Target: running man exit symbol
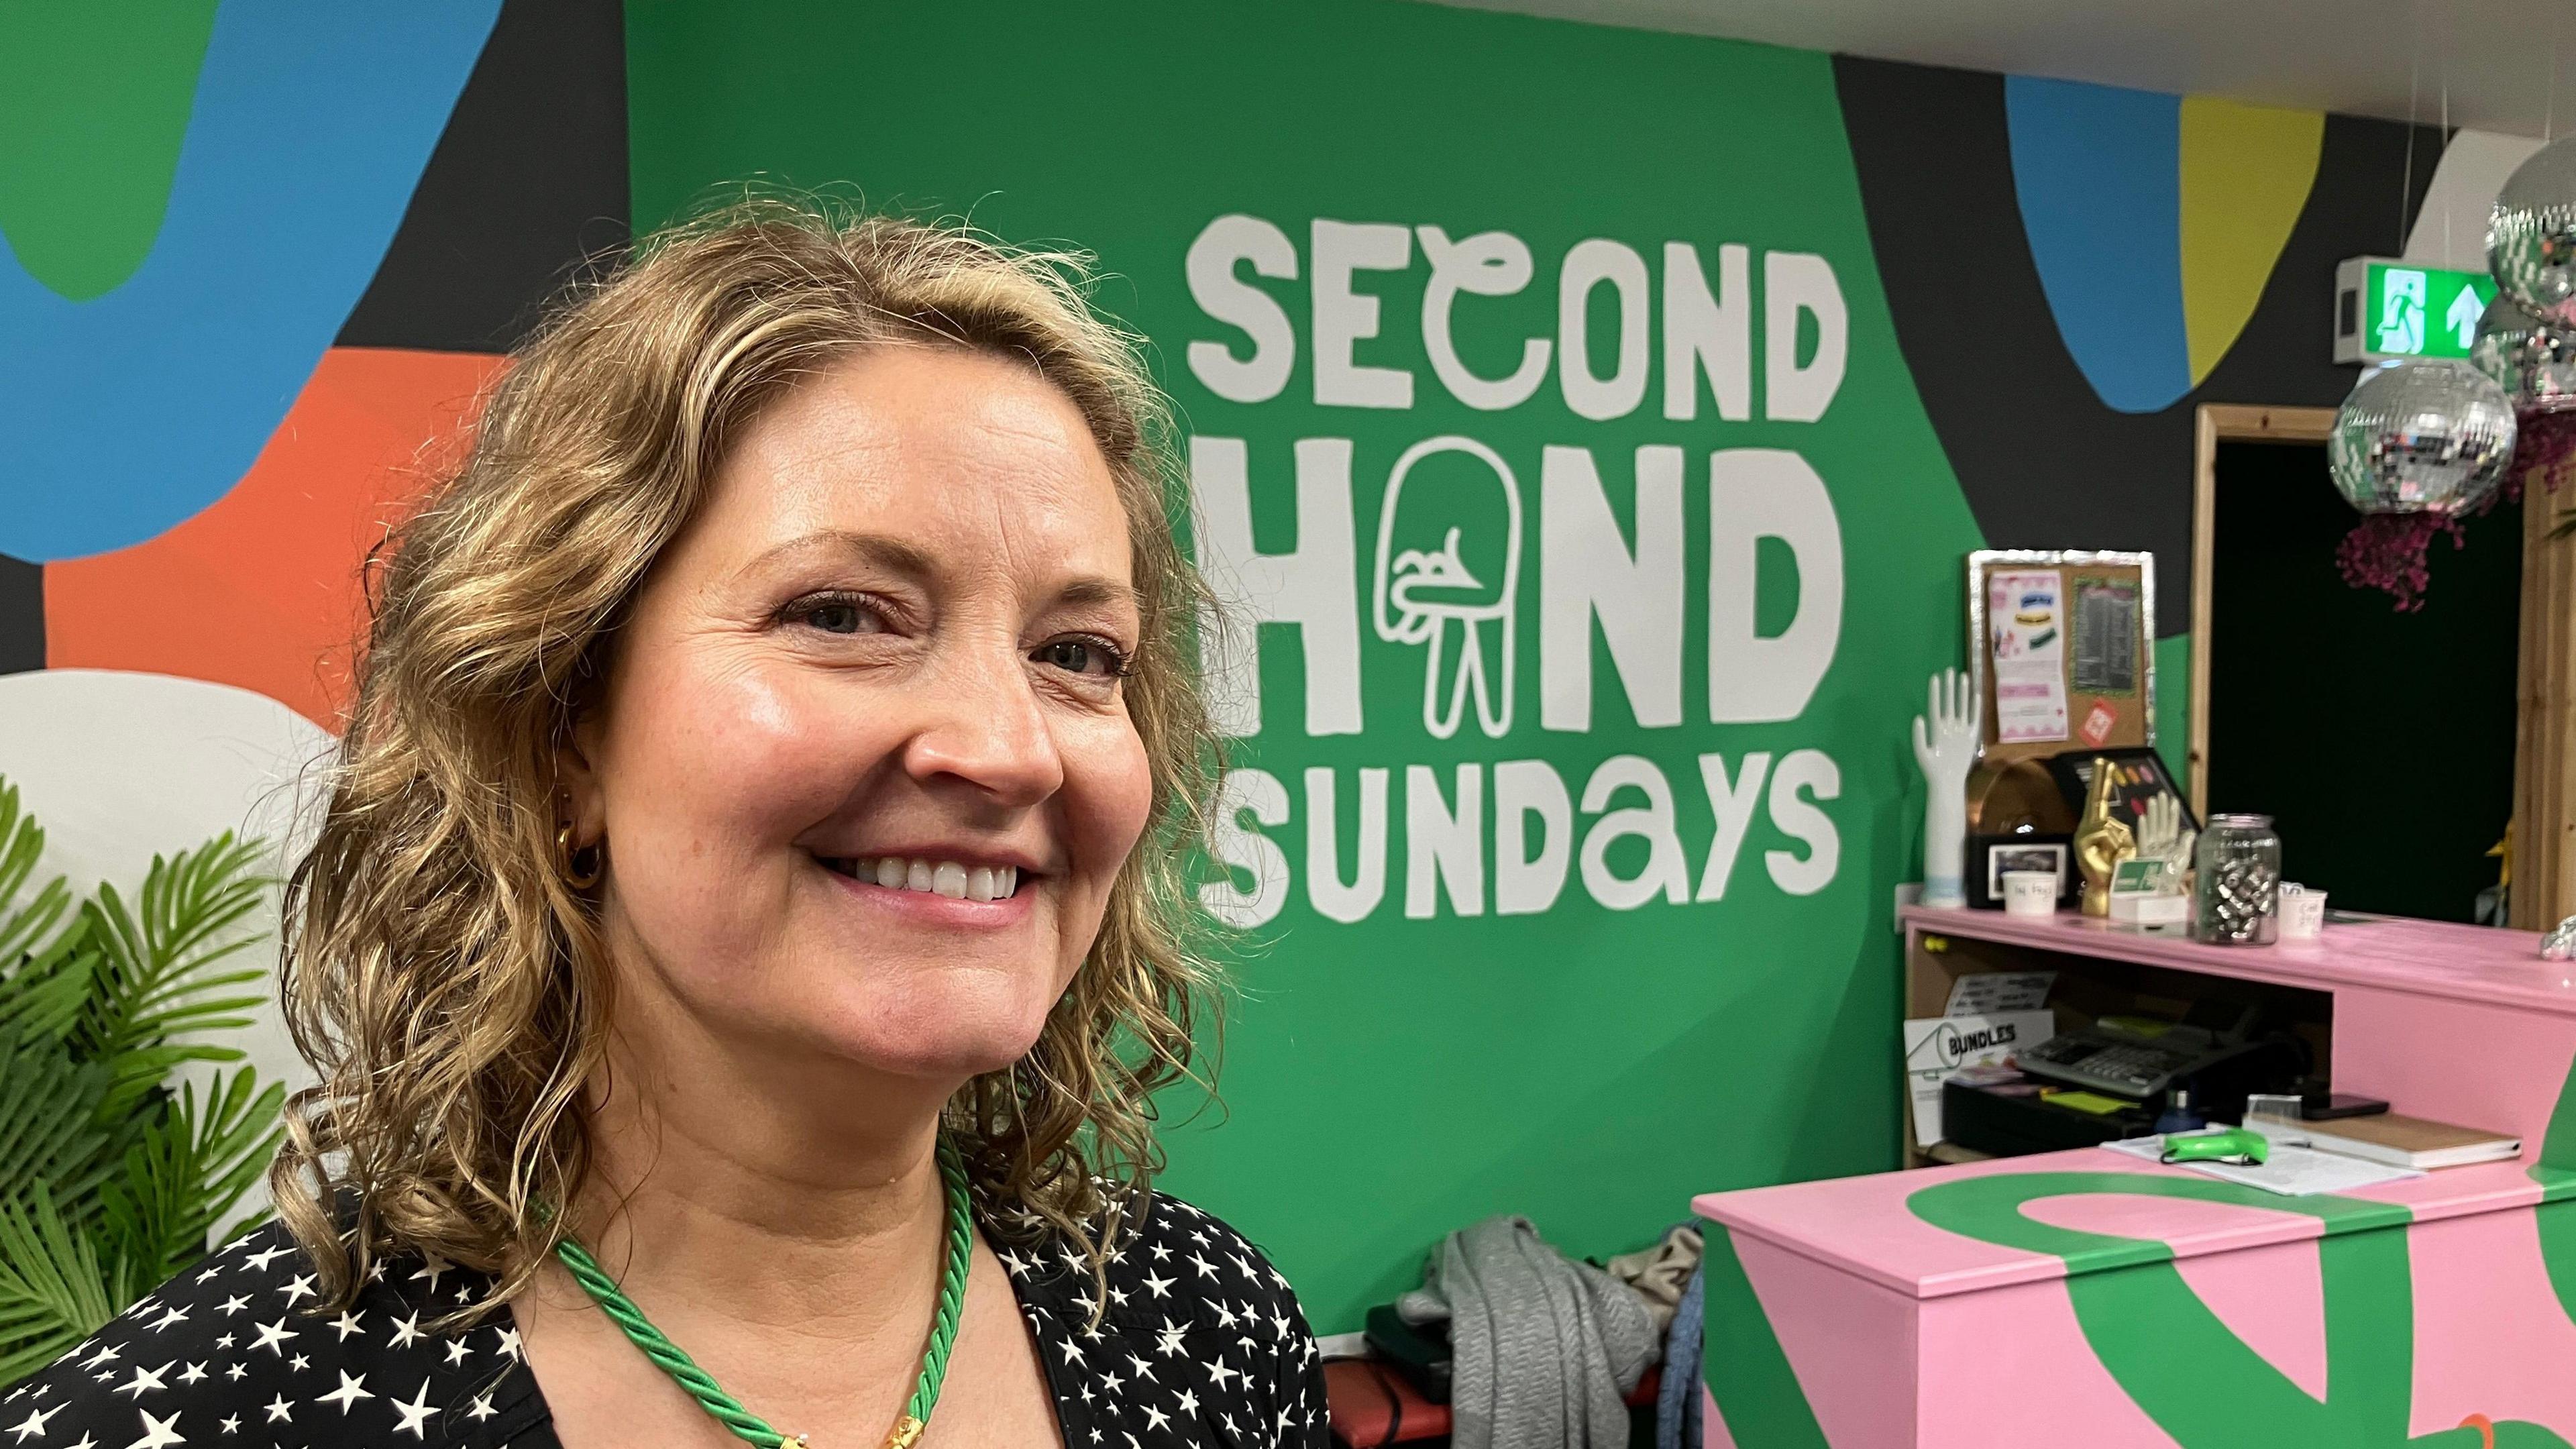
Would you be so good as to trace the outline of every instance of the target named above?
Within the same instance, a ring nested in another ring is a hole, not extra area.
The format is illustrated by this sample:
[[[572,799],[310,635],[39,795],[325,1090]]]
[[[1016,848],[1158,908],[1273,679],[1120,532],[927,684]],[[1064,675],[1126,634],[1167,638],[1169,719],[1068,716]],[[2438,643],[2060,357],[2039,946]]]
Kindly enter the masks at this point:
[[[2434,267],[2390,258],[2358,257],[2345,260],[2337,269],[2334,354],[2335,361],[2369,363],[2398,358],[2466,358],[2475,340],[2480,319],[2498,289],[2485,272]]]
[[[2425,275],[2420,271],[2391,269],[2386,272],[2382,290],[2376,346],[2379,351],[2416,356],[2423,351],[2424,329]]]

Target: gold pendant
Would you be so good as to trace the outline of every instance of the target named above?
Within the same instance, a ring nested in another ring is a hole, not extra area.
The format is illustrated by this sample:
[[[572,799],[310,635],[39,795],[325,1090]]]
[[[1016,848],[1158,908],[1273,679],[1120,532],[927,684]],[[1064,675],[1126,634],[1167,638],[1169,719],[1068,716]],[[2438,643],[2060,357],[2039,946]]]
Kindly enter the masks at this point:
[[[901,1416],[893,1427],[886,1442],[885,1449],[912,1449],[926,1427],[923,1421],[906,1414]]]

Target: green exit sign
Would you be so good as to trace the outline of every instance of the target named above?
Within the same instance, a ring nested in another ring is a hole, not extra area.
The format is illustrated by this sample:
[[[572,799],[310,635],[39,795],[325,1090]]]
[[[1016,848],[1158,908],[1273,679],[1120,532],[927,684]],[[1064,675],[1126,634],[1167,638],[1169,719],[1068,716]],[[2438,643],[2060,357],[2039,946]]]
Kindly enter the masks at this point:
[[[2476,333],[2477,323],[2498,289],[2488,273],[2445,269],[2385,258],[2363,257],[2346,260],[2338,266],[2334,352],[2336,362],[2374,362],[2400,358],[2466,358]]]

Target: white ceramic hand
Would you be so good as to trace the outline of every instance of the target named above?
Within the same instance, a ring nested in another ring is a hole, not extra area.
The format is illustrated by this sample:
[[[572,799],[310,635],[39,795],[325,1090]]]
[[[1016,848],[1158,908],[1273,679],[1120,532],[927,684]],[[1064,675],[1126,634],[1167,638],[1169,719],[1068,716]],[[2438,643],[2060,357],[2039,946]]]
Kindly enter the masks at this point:
[[[2166,861],[2166,886],[2179,890],[2182,874],[2191,864],[2196,832],[2183,827],[2180,800],[2169,794],[2159,794],[2148,801],[2138,820],[2136,856]]]
[[[1914,718],[1914,755],[1927,783],[1924,905],[1958,909],[1966,904],[1961,875],[1965,832],[1964,783],[1978,753],[1983,703],[1962,672],[1952,669],[1933,676],[1928,687],[1928,715]]]

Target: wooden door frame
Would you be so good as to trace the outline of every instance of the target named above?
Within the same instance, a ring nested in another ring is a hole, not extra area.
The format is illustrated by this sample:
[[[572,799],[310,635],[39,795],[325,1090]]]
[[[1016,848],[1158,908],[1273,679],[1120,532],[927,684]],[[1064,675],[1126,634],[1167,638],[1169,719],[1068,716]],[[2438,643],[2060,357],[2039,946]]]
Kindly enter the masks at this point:
[[[2576,537],[2552,536],[2559,515],[2571,500],[2546,489],[2537,475],[2525,476],[2517,727],[2508,924],[2519,929],[2546,930],[2576,910]]]
[[[2336,408],[2203,404],[2197,409],[2194,466],[2190,647],[2186,765],[2188,798],[2195,818],[2206,820],[2210,672],[2214,578],[2216,455],[2221,442],[2324,443],[2332,429]]]

